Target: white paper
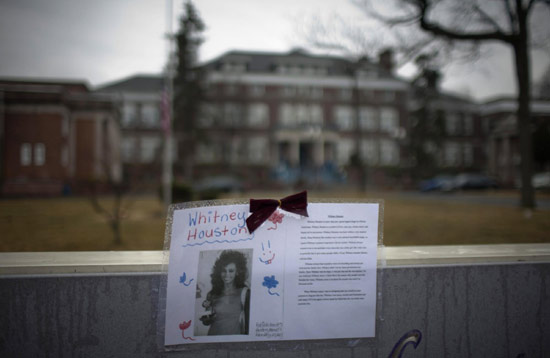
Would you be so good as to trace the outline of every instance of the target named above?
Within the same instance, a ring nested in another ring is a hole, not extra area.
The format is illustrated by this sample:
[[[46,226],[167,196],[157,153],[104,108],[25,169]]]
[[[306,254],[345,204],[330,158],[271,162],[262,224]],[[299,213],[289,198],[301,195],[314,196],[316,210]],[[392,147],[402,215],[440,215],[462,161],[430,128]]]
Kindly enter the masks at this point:
[[[308,207],[309,217],[298,217],[279,210],[251,235],[246,228],[245,220],[248,215],[248,205],[231,205],[184,209],[174,211],[168,273],[165,337],[165,345],[189,344],[194,343],[374,337],[376,302],[376,268],[379,203],[310,203]],[[225,257],[239,257],[239,271],[235,265],[218,263],[218,271],[213,275],[214,265],[225,250]],[[249,302],[248,334],[243,334],[234,324],[238,319],[242,328],[245,302]],[[228,282],[229,288],[213,294],[213,277],[219,282]],[[215,323],[203,324],[201,317],[206,317],[214,311]],[[230,273],[219,273],[222,266]],[[244,300],[248,291],[250,301]]]

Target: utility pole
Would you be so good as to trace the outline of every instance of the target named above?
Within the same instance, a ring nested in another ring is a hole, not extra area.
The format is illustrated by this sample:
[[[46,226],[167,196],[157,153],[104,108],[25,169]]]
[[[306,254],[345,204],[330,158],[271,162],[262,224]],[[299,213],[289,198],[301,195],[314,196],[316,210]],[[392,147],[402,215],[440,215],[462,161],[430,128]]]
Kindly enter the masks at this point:
[[[167,64],[165,70],[164,87],[162,95],[163,121],[162,125],[165,139],[164,144],[162,180],[163,188],[163,202],[166,211],[172,202],[172,194],[173,170],[172,166],[173,142],[172,124],[173,116],[173,73],[174,69],[173,60],[173,31],[172,27],[173,19],[173,4],[172,0],[166,0],[166,33],[165,35],[167,43]]]

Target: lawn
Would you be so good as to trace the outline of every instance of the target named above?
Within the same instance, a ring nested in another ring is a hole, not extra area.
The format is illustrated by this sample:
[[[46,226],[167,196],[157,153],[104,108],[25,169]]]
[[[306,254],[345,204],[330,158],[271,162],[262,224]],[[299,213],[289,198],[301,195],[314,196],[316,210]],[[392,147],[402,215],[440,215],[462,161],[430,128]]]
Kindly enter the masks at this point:
[[[125,198],[126,209],[122,224],[122,244],[116,244],[105,218],[95,212],[86,198],[34,199],[0,200],[0,251],[88,251],[111,250],[160,250],[163,246],[165,223],[165,214],[161,203],[154,197]],[[550,211],[536,211],[528,218],[519,208],[489,205],[407,199],[394,195],[388,195],[385,199],[384,222],[384,243],[389,246],[410,245],[438,245],[516,243],[550,243]],[[361,196],[356,193],[320,194],[310,193],[310,197],[340,197],[357,198]],[[251,197],[279,197],[279,194],[250,194]],[[110,205],[109,198],[104,198],[103,205]],[[373,195],[384,199],[385,194]]]
[[[161,203],[155,198],[140,198],[125,199],[124,203],[126,207],[121,227],[122,237],[122,244],[118,245],[114,243],[114,237],[111,231],[106,218],[94,211],[88,199],[84,198],[35,199],[0,200],[0,251],[93,251],[116,250],[160,250],[163,246],[165,216]],[[112,207],[112,201],[107,198],[99,200],[108,208]]]

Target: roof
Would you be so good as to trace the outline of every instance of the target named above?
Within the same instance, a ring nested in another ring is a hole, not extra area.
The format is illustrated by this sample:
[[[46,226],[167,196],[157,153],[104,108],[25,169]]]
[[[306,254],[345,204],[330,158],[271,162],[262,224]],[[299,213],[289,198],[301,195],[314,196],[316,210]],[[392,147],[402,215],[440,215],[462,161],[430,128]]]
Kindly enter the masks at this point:
[[[482,105],[482,115],[489,115],[507,113],[514,113],[517,111],[518,105],[517,99],[513,98],[505,97],[501,97],[503,98],[493,100],[486,102]],[[536,99],[530,101],[531,114],[534,115],[545,115],[545,116],[550,114],[550,100],[534,100]]]
[[[113,82],[109,84],[99,87],[94,91],[101,92],[154,92],[156,91],[160,92],[164,87],[164,78],[160,75],[135,75],[125,79]]]
[[[84,81],[78,80],[60,80],[50,79],[28,78],[0,78],[0,86],[4,91],[8,90],[14,92],[35,92],[58,93],[85,93],[89,92],[88,84]]]
[[[350,75],[358,63],[362,66],[376,67],[382,74],[384,72],[381,67],[363,59],[358,62],[351,61],[343,57],[311,54],[304,50],[300,49],[294,49],[286,53],[276,52],[268,52],[246,51],[235,50],[227,52],[216,58],[206,63],[204,67],[210,70],[220,70],[223,63],[238,63],[246,65],[246,71],[250,73],[270,73],[275,72],[277,67],[282,65],[323,67],[327,69],[329,75]]]
[[[94,93],[90,91],[86,82],[77,80],[73,81],[59,80],[31,79],[0,78],[0,91],[3,92],[3,100],[5,104],[11,105],[62,104],[74,108],[97,109],[106,109],[110,110],[115,104],[115,99],[111,93]]]

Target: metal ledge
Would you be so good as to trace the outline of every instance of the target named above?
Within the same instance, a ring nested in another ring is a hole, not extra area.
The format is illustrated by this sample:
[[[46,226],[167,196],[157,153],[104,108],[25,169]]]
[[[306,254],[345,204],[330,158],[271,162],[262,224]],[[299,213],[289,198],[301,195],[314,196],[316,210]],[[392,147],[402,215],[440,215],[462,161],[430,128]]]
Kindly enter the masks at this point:
[[[163,251],[102,251],[100,252],[50,252],[0,253],[0,275],[43,275],[109,273],[154,273],[162,271]],[[550,244],[502,244],[500,245],[416,246],[384,247],[379,253],[378,258],[381,265],[388,267],[438,265],[451,265],[497,263],[538,262],[550,262]]]

